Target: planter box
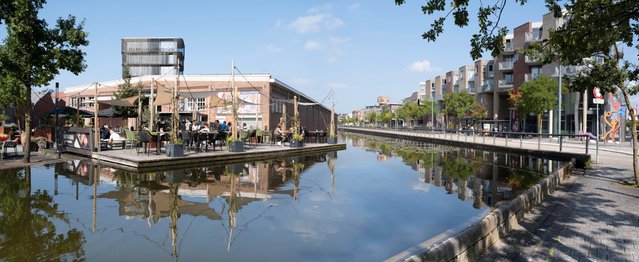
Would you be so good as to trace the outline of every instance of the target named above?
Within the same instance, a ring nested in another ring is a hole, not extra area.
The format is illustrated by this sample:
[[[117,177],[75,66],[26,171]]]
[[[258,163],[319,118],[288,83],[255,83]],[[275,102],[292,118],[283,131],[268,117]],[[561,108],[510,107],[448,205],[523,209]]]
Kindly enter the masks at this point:
[[[327,137],[327,144],[337,144],[337,137]]]
[[[299,148],[303,147],[303,141],[291,140],[290,145],[291,148]]]
[[[228,147],[230,152],[244,152],[244,142],[242,141],[230,141]]]
[[[166,151],[166,155],[169,157],[182,157],[184,154],[184,149],[182,144],[173,144],[167,143],[165,147]]]

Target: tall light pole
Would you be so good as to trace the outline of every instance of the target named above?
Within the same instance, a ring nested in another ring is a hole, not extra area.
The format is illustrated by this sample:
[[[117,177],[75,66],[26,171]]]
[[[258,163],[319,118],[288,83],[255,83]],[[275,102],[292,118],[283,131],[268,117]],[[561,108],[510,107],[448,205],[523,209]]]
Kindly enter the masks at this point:
[[[431,130],[434,130],[435,126],[434,111],[434,96],[433,94],[434,90],[432,86],[431,89]]]
[[[560,62],[559,66],[558,79],[558,93],[557,122],[557,129],[556,129],[559,134],[561,134],[561,113],[562,93],[562,66]]]

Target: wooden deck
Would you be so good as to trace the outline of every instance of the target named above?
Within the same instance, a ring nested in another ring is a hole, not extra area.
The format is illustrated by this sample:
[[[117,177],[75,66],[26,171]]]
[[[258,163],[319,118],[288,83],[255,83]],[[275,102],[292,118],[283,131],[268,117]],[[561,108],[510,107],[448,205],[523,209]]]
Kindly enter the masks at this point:
[[[122,169],[137,171],[151,171],[184,168],[220,164],[235,163],[262,160],[275,158],[288,157],[328,152],[347,149],[345,144],[333,144],[307,143],[301,148],[291,148],[288,146],[281,146],[265,144],[252,145],[249,147],[245,147],[245,152],[229,152],[227,146],[222,150],[203,152],[185,151],[183,157],[167,157],[164,153],[157,156],[155,148],[151,150],[148,155],[141,149],[139,154],[133,149],[117,149],[98,152],[94,152],[91,157],[96,161]]]

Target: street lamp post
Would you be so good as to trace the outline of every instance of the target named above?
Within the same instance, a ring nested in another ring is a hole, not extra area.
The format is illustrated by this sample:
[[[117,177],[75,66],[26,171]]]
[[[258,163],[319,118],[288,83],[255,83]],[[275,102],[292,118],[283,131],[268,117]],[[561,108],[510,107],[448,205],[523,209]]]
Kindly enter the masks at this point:
[[[562,93],[562,66],[560,62],[559,66],[558,79],[559,84],[558,89],[558,93],[557,122],[557,129],[556,129],[559,134],[561,134],[561,113]]]
[[[59,160],[61,157],[61,150],[59,146],[60,146],[59,128],[58,124],[59,120],[59,82],[56,82],[55,85],[56,92],[55,95],[55,111],[54,134],[56,143],[56,152]]]
[[[434,112],[434,97],[433,92],[434,94],[434,90],[435,89],[431,88],[431,131],[434,132],[435,125]]]

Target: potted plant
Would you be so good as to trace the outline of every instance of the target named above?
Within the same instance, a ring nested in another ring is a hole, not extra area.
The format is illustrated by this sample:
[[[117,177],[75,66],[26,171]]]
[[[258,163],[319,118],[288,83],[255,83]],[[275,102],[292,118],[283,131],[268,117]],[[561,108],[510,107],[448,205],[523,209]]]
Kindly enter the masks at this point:
[[[298,148],[303,147],[303,140],[304,138],[302,134],[293,134],[291,138],[291,140],[290,147],[294,148]]]
[[[233,140],[233,137],[231,136],[226,138],[226,144],[228,147],[230,152],[243,152],[244,150],[244,146],[243,141],[239,140]]]
[[[179,121],[178,107],[179,93],[178,91],[179,87],[179,74],[177,74],[176,80],[176,84],[173,90],[172,99],[172,110],[170,130],[170,136],[169,141],[165,147],[167,157],[182,157],[184,154],[184,149],[182,144],[178,137]]]
[[[239,105],[237,100],[239,95],[234,79],[234,74],[235,70],[234,61],[232,61],[232,91],[233,91],[232,95],[231,110],[234,123],[239,126],[238,117],[238,111]],[[244,142],[238,139],[237,127],[233,125],[231,132],[230,140],[227,138],[227,144],[230,152],[244,152]]]

